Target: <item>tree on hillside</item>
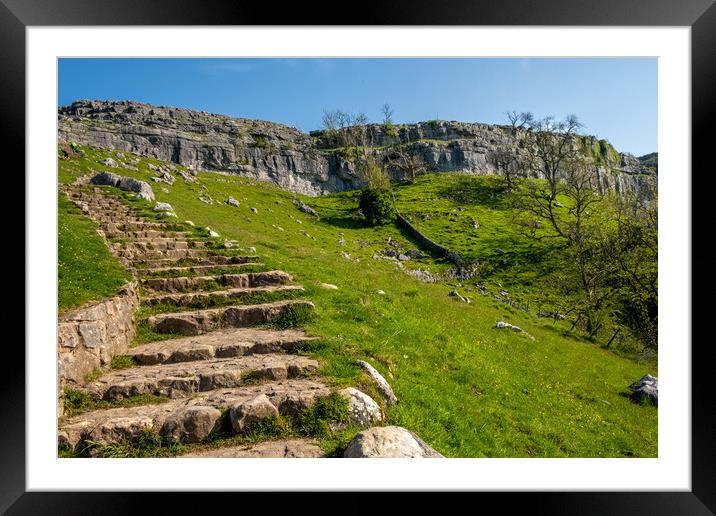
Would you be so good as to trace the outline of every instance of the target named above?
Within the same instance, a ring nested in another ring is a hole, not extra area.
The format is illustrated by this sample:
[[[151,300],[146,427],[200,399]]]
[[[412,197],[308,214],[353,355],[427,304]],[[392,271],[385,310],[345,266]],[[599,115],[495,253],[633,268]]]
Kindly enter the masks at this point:
[[[528,128],[534,121],[534,117],[532,113],[528,112],[523,112],[519,113],[513,110],[505,113],[513,129],[520,128]]]
[[[336,110],[332,111],[324,110],[322,121],[323,127],[326,137],[338,147],[346,148],[350,152],[356,153],[367,146],[367,126],[368,118],[364,113],[350,113],[340,110]]]
[[[415,181],[416,177],[427,169],[427,164],[422,155],[410,152],[407,146],[403,145],[399,145],[386,156],[386,164],[397,169],[402,172],[403,176],[411,182]]]
[[[570,258],[558,275],[565,293],[579,293],[575,308],[578,320],[590,337],[595,335],[603,326],[607,312],[607,305],[614,292],[609,268],[604,266],[604,257],[599,244],[602,237],[599,217],[592,217],[591,212],[597,212],[603,198],[597,194],[595,182],[595,164],[580,153],[576,144],[577,132],[582,126],[575,115],[570,115],[560,122],[551,117],[531,121],[524,137],[525,146],[530,152],[522,166],[545,180],[524,182],[512,197],[521,214],[517,220],[533,238],[554,240]]]
[[[601,249],[611,267],[617,287],[617,319],[630,330],[633,335],[645,344],[648,349],[658,350],[658,197],[656,188],[652,186],[649,201],[644,201],[632,192],[623,192],[614,199],[615,210],[614,223],[611,231],[603,238]]]
[[[390,104],[386,103],[381,107],[381,112],[383,116],[383,128],[385,135],[391,138],[398,138],[399,134],[393,122],[393,116],[394,110]]]
[[[514,152],[500,150],[488,155],[487,160],[490,163],[494,165],[498,172],[503,177],[505,184],[505,192],[510,193],[513,189],[517,180],[520,176],[523,166],[523,164],[518,155]]]

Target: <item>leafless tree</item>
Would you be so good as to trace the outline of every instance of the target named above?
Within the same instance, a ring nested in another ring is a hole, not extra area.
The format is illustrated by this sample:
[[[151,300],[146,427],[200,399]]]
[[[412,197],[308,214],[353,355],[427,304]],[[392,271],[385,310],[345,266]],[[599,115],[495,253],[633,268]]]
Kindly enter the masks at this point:
[[[406,177],[410,182],[414,182],[417,176],[418,175],[427,169],[427,164],[421,155],[410,152],[407,146],[401,145],[394,150],[388,157],[386,161],[389,166],[396,168],[402,172],[404,177]]]
[[[488,156],[488,161],[494,165],[498,172],[505,179],[505,189],[508,193],[512,191],[523,167],[522,161],[519,157],[516,152],[502,151],[497,151]]]
[[[383,124],[388,125],[393,123],[392,117],[394,112],[394,110],[389,103],[385,103],[381,108],[381,112],[383,116]]]
[[[525,128],[530,126],[534,121],[534,117],[532,113],[528,112],[523,112],[519,113],[513,110],[505,113],[513,129],[520,128]]]

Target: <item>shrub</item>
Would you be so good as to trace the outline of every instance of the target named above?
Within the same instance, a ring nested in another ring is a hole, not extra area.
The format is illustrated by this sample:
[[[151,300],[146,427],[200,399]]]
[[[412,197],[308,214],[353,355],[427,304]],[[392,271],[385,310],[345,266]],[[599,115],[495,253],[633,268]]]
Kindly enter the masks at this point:
[[[359,202],[359,208],[363,214],[367,223],[372,226],[388,224],[394,222],[397,215],[392,196],[390,190],[382,188],[372,188],[368,187],[362,191]]]
[[[267,150],[269,146],[269,144],[266,138],[262,136],[256,136],[254,140],[255,140],[253,146],[262,149]]]

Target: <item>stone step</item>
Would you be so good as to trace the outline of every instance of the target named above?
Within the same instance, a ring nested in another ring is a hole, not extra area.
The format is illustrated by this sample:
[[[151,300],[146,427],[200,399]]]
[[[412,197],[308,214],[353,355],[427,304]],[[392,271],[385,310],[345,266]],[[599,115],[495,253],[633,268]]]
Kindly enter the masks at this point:
[[[150,329],[158,333],[176,333],[188,336],[201,334],[223,328],[234,327],[246,327],[269,323],[291,308],[297,306],[304,306],[314,309],[313,303],[305,300],[284,300],[271,303],[248,305],[231,306],[184,312],[160,314],[149,317],[147,321]]]
[[[185,337],[154,342],[129,349],[127,353],[140,365],[152,365],[164,363],[175,363],[216,358],[226,358],[254,354],[261,354],[294,351],[300,344],[318,339],[318,337],[309,337],[301,330],[275,330],[256,328],[232,328],[207,333],[199,336]]]
[[[184,238],[135,238],[126,244],[139,249],[156,249],[160,250],[173,249],[204,248],[206,244],[206,242],[199,240],[191,240]]]
[[[166,274],[185,274],[188,276],[176,276],[179,277],[189,277],[190,274],[201,274],[210,273],[214,271],[225,269],[228,267],[234,268],[238,268],[254,266],[262,266],[263,264],[259,262],[246,262],[242,263],[229,265],[203,265],[189,266],[167,267],[145,268],[134,268],[129,271],[135,274],[144,277],[149,277]]]
[[[178,239],[166,239],[160,240],[145,239],[141,240],[134,240],[126,242],[116,242],[112,244],[115,248],[138,253],[142,253],[150,251],[185,250],[190,249],[204,249],[205,243],[201,241],[190,241]]]
[[[208,286],[217,286],[240,288],[249,288],[253,287],[286,284],[293,280],[292,276],[282,271],[268,271],[264,272],[239,274],[226,274],[211,276],[198,276],[190,277],[186,276],[169,278],[150,278],[141,280],[141,285],[148,289],[165,292],[183,292],[192,289],[204,289]]]
[[[123,231],[109,232],[105,231],[106,235],[111,238],[128,238],[136,241],[140,241],[144,239],[182,239],[186,240],[190,237],[188,232],[163,231],[159,230],[145,230],[143,231]]]
[[[328,396],[331,392],[329,388],[317,381],[301,378],[201,392],[189,398],[173,399],[161,404],[109,409],[92,411],[70,418],[62,424],[58,435],[60,444],[72,448],[90,441],[101,444],[117,443],[138,438],[144,430],[153,430],[165,435],[171,432],[172,422],[179,415],[187,415],[187,409],[196,409],[203,406],[224,411],[233,405],[246,402],[262,394],[266,395],[280,414],[290,417],[311,406],[318,398]],[[192,438],[201,436],[188,434],[182,437],[182,441],[191,442]]]
[[[268,441],[252,444],[222,447],[211,447],[178,456],[177,458],[320,458],[326,456],[317,441],[313,439],[297,438],[284,440]]]
[[[134,222],[130,223],[126,222],[108,222],[100,225],[101,229],[106,232],[125,232],[132,231],[161,230],[165,227],[163,224],[156,222],[150,222],[144,221],[142,222]]]
[[[186,258],[202,258],[207,256],[207,251],[203,249],[180,249],[158,250],[136,250],[129,248],[123,248],[117,251],[118,256],[131,259],[133,261],[140,261],[164,259],[171,259],[176,260]]]
[[[164,266],[169,268],[173,267],[188,266],[213,265],[231,265],[247,263],[255,263],[259,261],[260,256],[250,256],[238,255],[234,256],[212,255],[207,255],[201,258],[196,258],[192,263],[188,264],[183,263],[179,264],[176,262],[181,259],[173,258],[156,258],[152,259],[146,258],[138,258],[133,261],[135,267],[138,265],[144,266],[142,268],[152,269]]]
[[[220,290],[159,294],[147,297],[143,297],[141,301],[142,305],[149,306],[159,304],[165,304],[177,306],[210,306],[217,301],[235,298],[242,298],[259,294],[287,294],[297,292],[303,292],[304,288],[299,285],[273,285],[248,288],[233,288]]]
[[[100,213],[96,213],[94,217],[96,221],[102,224],[124,224],[128,225],[139,224],[145,224],[146,220],[142,218],[130,215],[123,214],[117,213],[110,213],[102,212]]]
[[[111,371],[83,388],[95,398],[111,401],[118,401],[134,395],[147,394],[177,398],[188,397],[195,393],[223,388],[239,387],[250,380],[282,380],[299,377],[318,368],[318,361],[306,357],[287,354],[256,354],[179,363],[167,363],[148,366],[141,366]]]

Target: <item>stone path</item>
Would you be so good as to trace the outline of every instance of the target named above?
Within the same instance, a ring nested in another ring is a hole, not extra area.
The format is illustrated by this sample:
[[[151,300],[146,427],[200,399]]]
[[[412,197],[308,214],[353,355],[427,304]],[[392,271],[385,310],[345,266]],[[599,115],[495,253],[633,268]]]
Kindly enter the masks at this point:
[[[140,394],[169,397],[164,403],[92,411],[63,419],[59,432],[60,443],[72,448],[92,442],[104,445],[135,439],[145,430],[152,429],[164,437],[186,443],[200,443],[218,424],[223,410],[246,412],[247,407],[261,407],[265,414],[277,413],[290,417],[332,391],[314,374],[319,365],[316,360],[290,353],[299,345],[313,339],[300,330],[275,330],[257,326],[271,322],[295,306],[314,307],[309,301],[294,297],[303,291],[302,286],[292,284],[293,278],[283,271],[241,272],[242,268],[261,266],[259,256],[236,253],[230,255],[213,253],[211,248],[186,232],[172,230],[167,225],[140,218],[116,197],[101,188],[75,185],[61,188],[85,215],[98,222],[109,248],[133,274],[141,289],[141,301],[144,306],[160,306],[163,311],[147,318],[148,327],[155,332],[177,334],[175,338],[146,343],[129,349],[127,353],[134,361],[134,367],[109,370],[93,381],[78,387],[97,400],[118,401]],[[199,457],[318,457],[323,453],[313,440],[292,439],[241,446],[201,449],[191,455]],[[292,296],[288,299],[251,304],[249,297],[254,296],[273,299]]]

